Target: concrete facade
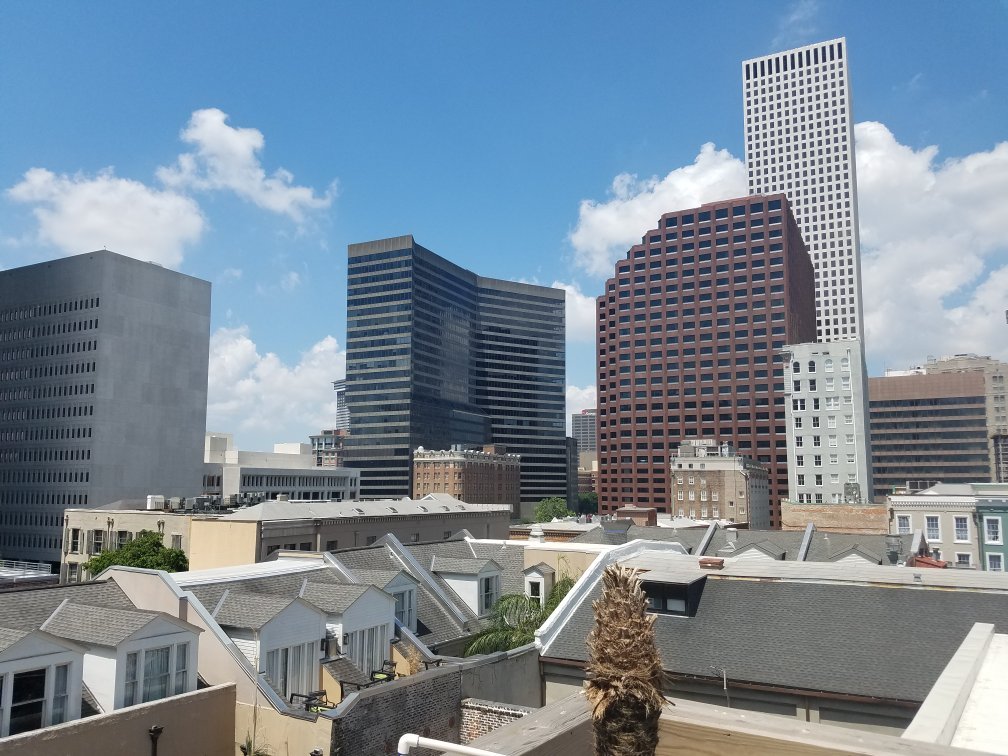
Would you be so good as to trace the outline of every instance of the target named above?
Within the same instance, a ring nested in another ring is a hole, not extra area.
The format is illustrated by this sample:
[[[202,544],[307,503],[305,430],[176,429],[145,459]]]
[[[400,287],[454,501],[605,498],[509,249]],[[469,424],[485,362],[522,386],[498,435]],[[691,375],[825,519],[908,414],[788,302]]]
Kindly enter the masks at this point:
[[[592,452],[597,452],[597,409],[591,408],[581,410],[581,413],[571,413],[572,435],[577,441],[579,453]]]
[[[151,494],[193,494],[199,484],[201,439],[205,431],[210,313],[210,283],[104,250],[0,272],[0,552],[2,556],[59,562],[65,507],[94,507]]]
[[[749,191],[754,194],[786,192],[815,268],[817,339],[824,342],[863,337],[863,323],[855,149],[846,39],[840,38],[742,62],[746,151]]]
[[[978,537],[976,511],[977,499],[970,486],[962,484],[944,484],[913,494],[887,496],[886,503],[891,514],[890,532],[894,534],[906,534],[922,531],[929,545],[931,557],[949,562],[949,567],[964,569],[983,569]]]
[[[426,450],[421,447],[413,453],[413,498],[420,498],[431,493],[446,493],[464,502],[486,504],[505,504],[511,506],[514,517],[518,516],[520,504],[520,455],[498,451],[493,445],[486,445],[481,450],[457,448],[449,450]]]
[[[769,490],[766,467],[738,453],[727,444],[719,445],[714,440],[698,440],[681,444],[672,462],[672,512],[673,516],[717,520],[723,518],[732,523],[748,523],[753,528],[770,528]]]
[[[860,339],[833,341],[825,344],[805,343],[786,347],[785,387],[788,442],[789,499],[800,504],[842,503],[859,504],[872,500],[871,449],[868,422],[867,373]]]
[[[359,471],[340,467],[318,468],[316,455],[309,444],[275,444],[273,453],[236,450],[231,433],[207,433],[205,439],[202,493],[207,496],[218,497],[229,503],[251,503],[286,496],[291,499],[322,501],[328,500],[339,501],[357,499],[359,487]]]
[[[888,371],[886,377],[873,377],[868,380],[874,495],[878,498],[891,494],[897,489],[921,490],[937,483],[968,483],[992,480],[984,376],[982,372],[929,373]]]

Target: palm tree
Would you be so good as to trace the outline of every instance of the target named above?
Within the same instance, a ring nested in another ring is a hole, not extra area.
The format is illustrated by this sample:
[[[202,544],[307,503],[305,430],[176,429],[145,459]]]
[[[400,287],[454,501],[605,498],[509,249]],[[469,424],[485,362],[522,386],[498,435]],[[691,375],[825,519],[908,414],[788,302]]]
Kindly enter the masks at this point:
[[[595,756],[627,756],[654,755],[658,740],[658,721],[664,702],[662,684],[664,675],[661,658],[655,645],[654,626],[655,616],[646,612],[647,600],[635,570],[611,564],[602,575],[603,593],[593,604],[596,623],[587,640],[589,654],[586,696],[592,706]]]
[[[490,653],[509,650],[532,642],[536,631],[552,613],[574,584],[575,580],[567,575],[557,580],[544,605],[538,599],[519,594],[508,594],[500,597],[493,607],[489,618],[490,626],[477,635],[465,649],[465,656]]]

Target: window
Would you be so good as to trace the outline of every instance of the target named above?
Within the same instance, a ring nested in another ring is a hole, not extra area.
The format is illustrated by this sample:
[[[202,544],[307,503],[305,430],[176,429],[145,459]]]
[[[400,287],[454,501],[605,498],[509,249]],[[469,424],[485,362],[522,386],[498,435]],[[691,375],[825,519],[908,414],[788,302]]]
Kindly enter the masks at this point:
[[[411,589],[394,593],[395,603],[395,616],[400,625],[406,627],[412,631],[416,631],[415,596],[415,591]]]
[[[171,539],[171,549],[182,550],[182,534],[172,534]]]
[[[127,654],[124,680],[125,680],[123,704],[124,707],[131,706],[137,703],[138,663],[138,652],[134,652]]]
[[[984,517],[985,533],[985,543],[990,544],[1002,544],[1001,525],[1001,521],[1000,517]]]
[[[290,700],[291,693],[305,694],[316,687],[314,661],[317,657],[317,643],[307,643],[268,651],[265,656],[264,670],[285,699]],[[380,661],[378,666],[360,666],[359,669],[371,671],[380,667]],[[368,631],[358,631],[350,635],[355,636],[374,630],[373,628]],[[367,656],[367,661],[372,664],[374,656]],[[354,661],[358,662],[356,654],[351,654]],[[363,650],[355,647],[354,651]]]
[[[12,680],[8,735],[13,735],[39,729],[45,725],[46,682],[47,668],[15,673]]]
[[[926,538],[930,541],[941,541],[940,533],[939,516],[927,515],[925,518],[925,532]]]
[[[102,553],[104,545],[104,538],[105,534],[103,530],[96,530],[98,529],[92,531],[92,543],[91,554],[96,555]]]
[[[529,582],[529,598],[535,601],[541,605],[543,604],[542,586],[542,582],[537,580],[533,580]]]
[[[376,542],[377,538],[377,536],[367,536],[366,541],[366,545],[372,545]]]
[[[968,569],[972,567],[971,560],[971,553],[961,553],[957,552],[955,566],[958,568]]]
[[[338,549],[338,540],[327,540],[325,549],[327,552],[334,551]]]
[[[480,615],[483,615],[490,612],[499,595],[500,578],[498,574],[479,579]]]
[[[897,515],[897,532],[901,535],[906,535],[911,533],[910,515]]]
[[[80,535],[81,531],[77,527],[70,530],[70,553],[80,553]]]
[[[999,572],[1003,571],[1003,562],[1002,555],[997,553],[990,553],[986,555],[987,561],[987,567],[988,571],[995,571]]]
[[[966,516],[954,516],[955,536],[955,540],[958,542],[969,542],[968,519]]]
[[[144,654],[143,702],[147,702],[161,699],[167,696],[169,691],[170,667],[169,665],[171,646],[147,650]]]
[[[181,643],[176,646],[175,675],[174,694],[178,695],[187,691],[188,677],[188,657],[189,643]]]

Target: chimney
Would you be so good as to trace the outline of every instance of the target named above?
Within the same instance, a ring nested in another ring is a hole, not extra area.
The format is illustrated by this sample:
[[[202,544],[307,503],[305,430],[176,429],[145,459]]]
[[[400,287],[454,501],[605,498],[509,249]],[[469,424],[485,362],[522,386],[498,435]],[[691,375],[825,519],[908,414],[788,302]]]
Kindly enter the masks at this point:
[[[528,538],[529,542],[536,543],[543,543],[545,540],[545,535],[541,524],[536,523],[531,526]]]
[[[724,568],[724,559],[719,557],[701,557],[699,560],[699,567],[702,569],[715,569],[719,570]]]
[[[727,543],[735,543],[737,540],[737,532],[736,528],[727,528],[725,532],[726,540]]]

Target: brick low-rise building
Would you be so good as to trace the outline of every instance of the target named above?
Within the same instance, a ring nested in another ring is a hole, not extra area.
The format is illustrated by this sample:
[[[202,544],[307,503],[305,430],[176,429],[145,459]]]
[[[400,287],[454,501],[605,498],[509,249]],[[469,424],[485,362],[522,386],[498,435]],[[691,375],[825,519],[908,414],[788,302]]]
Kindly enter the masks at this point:
[[[726,519],[731,522],[748,523],[754,528],[766,528],[770,526],[769,489],[767,471],[764,466],[738,453],[727,444],[718,445],[714,440],[698,440],[681,444],[672,462],[672,512],[680,517],[708,519]]]
[[[512,507],[517,517],[520,500],[520,455],[507,453],[491,444],[478,449],[466,449],[459,446],[448,450],[426,450],[422,446],[413,453],[413,497],[418,498],[431,493],[441,493],[448,494],[464,502],[483,504],[506,504]]]

